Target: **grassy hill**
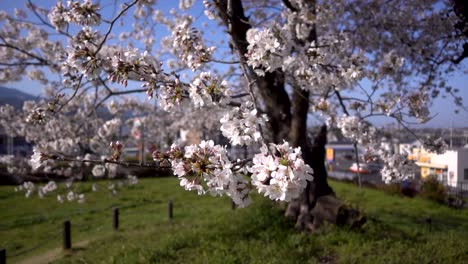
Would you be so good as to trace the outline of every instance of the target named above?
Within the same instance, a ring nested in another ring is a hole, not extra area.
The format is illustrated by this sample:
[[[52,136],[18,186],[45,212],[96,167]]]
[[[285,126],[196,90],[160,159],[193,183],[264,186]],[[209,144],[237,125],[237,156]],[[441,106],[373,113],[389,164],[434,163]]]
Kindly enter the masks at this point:
[[[201,196],[181,190],[175,178],[143,179],[139,185],[124,190],[112,199],[107,192],[89,193],[87,204],[59,204],[51,197],[42,200],[23,198],[22,194],[13,192],[11,187],[0,187],[0,247],[6,248],[9,263],[26,260],[30,263],[40,262],[40,257],[55,249],[58,253],[53,259],[58,263],[468,263],[468,210],[458,211],[425,200],[390,196],[379,191],[365,189],[361,192],[353,185],[336,182],[331,183],[337,194],[349,203],[360,208],[367,213],[369,220],[361,230],[330,226],[315,234],[305,234],[294,230],[292,222],[284,219],[278,205],[258,195],[254,196],[254,203],[246,209],[231,210],[228,198]],[[74,249],[72,253],[64,254],[59,249],[61,245],[61,224],[64,219],[71,219]],[[121,207],[121,229],[117,232],[112,231],[111,215],[113,206]],[[174,200],[174,219],[170,222],[167,218],[167,200]],[[85,191],[91,191],[88,183],[81,187]],[[426,218],[431,218],[432,226],[427,225]]]

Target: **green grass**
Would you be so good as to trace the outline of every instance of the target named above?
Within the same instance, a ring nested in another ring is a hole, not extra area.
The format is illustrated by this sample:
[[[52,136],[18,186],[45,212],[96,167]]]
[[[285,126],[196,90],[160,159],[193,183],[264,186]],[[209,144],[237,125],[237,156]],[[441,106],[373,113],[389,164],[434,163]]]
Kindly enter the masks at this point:
[[[0,187],[0,247],[6,247],[8,256],[23,253],[20,257],[7,258],[10,263],[39,254],[61,246],[61,224],[64,219],[71,219],[73,241],[91,240],[87,246],[59,259],[57,263],[468,263],[468,211],[455,210],[425,200],[390,196],[379,191],[366,189],[360,191],[353,185],[335,182],[331,183],[338,196],[367,213],[369,221],[359,231],[342,227],[328,226],[316,234],[307,234],[296,231],[293,223],[285,219],[278,205],[257,195],[254,196],[254,203],[248,208],[231,211],[229,199],[198,195],[181,190],[175,178],[143,179],[139,185],[124,190],[115,198],[111,198],[103,191],[88,195],[87,204],[59,204],[52,199],[25,199],[21,194],[13,192],[11,187]],[[116,233],[111,230],[111,212],[114,205],[121,208],[121,230]],[[174,218],[171,222],[167,220],[167,202],[170,198],[174,203]],[[430,231],[425,219],[432,218],[432,226]],[[42,245],[33,251],[22,252],[38,244]],[[86,183],[82,188],[90,189]]]

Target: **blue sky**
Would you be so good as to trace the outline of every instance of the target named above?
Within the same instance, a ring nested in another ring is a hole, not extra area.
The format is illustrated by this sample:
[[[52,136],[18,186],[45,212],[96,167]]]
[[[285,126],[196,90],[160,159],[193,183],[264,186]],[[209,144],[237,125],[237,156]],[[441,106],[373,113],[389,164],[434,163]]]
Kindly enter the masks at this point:
[[[455,109],[456,109],[451,98],[444,99],[442,98],[438,98],[434,102],[431,108],[431,113],[436,116],[429,122],[419,126],[428,127],[448,127],[453,123],[454,127],[468,127],[468,112],[461,110],[459,114],[454,113]],[[449,84],[455,88],[460,90],[459,95],[464,99],[464,104],[468,109],[468,62],[464,61],[464,71],[460,71],[449,78]],[[20,90],[35,95],[40,95],[42,90],[41,85],[26,78],[19,82],[9,83],[3,86],[19,89]],[[14,8],[20,8],[24,6],[25,0],[11,1],[4,1],[0,1],[0,9],[12,12]],[[40,6],[50,7],[56,1],[52,0],[33,1],[33,2]],[[213,41],[219,41],[219,34],[216,34],[216,30],[208,28],[204,35],[212,35]],[[202,6],[201,1],[198,1],[193,11],[193,15],[197,16],[202,13]],[[372,121],[378,125],[390,122],[388,120],[379,118]],[[164,1],[162,0],[158,3],[170,3],[171,6],[177,4],[179,1]],[[201,15],[197,23],[199,25],[207,20]],[[162,8],[165,13],[169,10],[169,5],[163,4]],[[101,1],[101,3],[112,3],[115,1]],[[123,28],[130,26],[131,23],[127,23]],[[161,32],[160,36],[165,35],[165,32]],[[142,95],[141,98],[145,98],[147,96]],[[112,12],[110,7],[108,12]],[[160,30],[166,31],[162,27]],[[208,30],[212,33],[207,34]],[[101,4],[104,6],[107,4]]]

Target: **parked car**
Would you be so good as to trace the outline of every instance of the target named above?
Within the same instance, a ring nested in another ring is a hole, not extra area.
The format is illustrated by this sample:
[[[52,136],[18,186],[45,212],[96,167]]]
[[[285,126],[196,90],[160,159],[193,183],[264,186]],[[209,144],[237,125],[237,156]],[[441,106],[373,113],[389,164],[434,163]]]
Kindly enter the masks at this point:
[[[364,163],[359,163],[359,169],[357,163],[353,163],[349,168],[349,171],[354,172],[358,172],[363,174],[378,173],[383,168],[382,164],[376,163],[374,162],[370,163],[366,163],[362,162]]]

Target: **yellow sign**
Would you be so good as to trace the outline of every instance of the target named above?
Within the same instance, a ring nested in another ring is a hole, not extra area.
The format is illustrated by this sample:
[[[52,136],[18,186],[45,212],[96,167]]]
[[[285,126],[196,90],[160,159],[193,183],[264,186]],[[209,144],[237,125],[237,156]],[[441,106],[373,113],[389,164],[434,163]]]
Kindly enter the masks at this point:
[[[333,161],[334,159],[334,149],[330,148],[327,148],[326,151],[326,157],[327,161]]]

